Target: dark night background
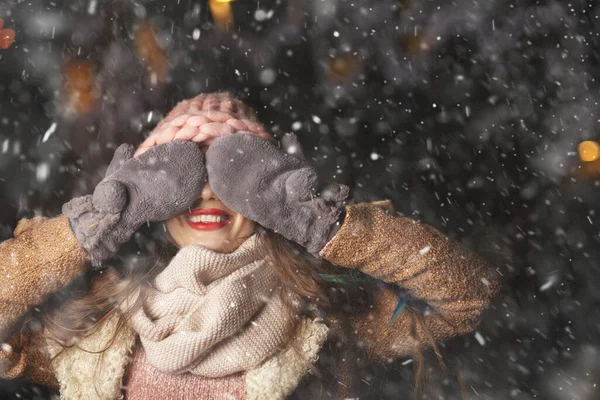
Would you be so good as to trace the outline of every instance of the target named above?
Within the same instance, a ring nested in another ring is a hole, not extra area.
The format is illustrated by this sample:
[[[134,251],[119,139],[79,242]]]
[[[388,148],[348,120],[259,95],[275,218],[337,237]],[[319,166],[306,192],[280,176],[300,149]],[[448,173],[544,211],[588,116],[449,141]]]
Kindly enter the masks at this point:
[[[516,399],[587,400],[600,398],[600,264],[600,214],[596,213],[600,191],[600,161],[583,162],[578,147],[581,142],[598,140],[600,1],[442,0],[269,0],[220,3],[215,0],[103,1],[2,0],[0,9],[5,28],[16,31],[15,41],[0,53],[0,239],[9,238],[19,218],[58,215],[61,205],[74,196],[89,193],[100,180],[115,148],[122,142],[137,144],[178,101],[206,91],[228,90],[252,105],[275,136],[295,130],[322,177],[350,184],[357,200],[392,199],[399,214],[425,221],[472,248],[496,266],[506,285],[505,295],[494,303],[476,332],[444,346],[451,368],[444,372],[431,358],[429,389],[435,399]],[[398,363],[390,366],[384,398],[408,398],[411,392],[412,364]],[[6,382],[4,397],[47,398],[42,389]]]

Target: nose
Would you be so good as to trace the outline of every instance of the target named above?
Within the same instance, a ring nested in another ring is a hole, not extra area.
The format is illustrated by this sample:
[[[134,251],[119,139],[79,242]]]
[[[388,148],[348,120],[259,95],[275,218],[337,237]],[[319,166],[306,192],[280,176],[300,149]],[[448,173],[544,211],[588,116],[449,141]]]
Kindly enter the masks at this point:
[[[219,200],[208,183],[206,183],[201,192],[201,196],[200,196],[202,200],[211,200],[209,199]]]

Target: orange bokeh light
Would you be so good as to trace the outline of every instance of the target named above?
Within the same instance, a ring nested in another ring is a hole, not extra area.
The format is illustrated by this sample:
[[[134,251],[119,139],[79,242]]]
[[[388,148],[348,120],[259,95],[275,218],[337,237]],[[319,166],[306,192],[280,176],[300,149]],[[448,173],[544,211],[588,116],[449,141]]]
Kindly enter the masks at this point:
[[[597,142],[593,141],[585,141],[580,143],[578,147],[580,159],[585,162],[590,162],[595,161],[600,158],[600,146]]]
[[[8,49],[13,43],[15,39],[16,33],[13,29],[11,29],[7,28],[3,29],[4,24],[4,20],[0,18],[0,48],[3,49]]]
[[[156,38],[156,29],[151,23],[146,21],[141,24],[135,33],[134,44],[137,56],[145,65],[148,73],[146,79],[149,86],[154,87],[166,81],[168,73],[168,59],[166,53],[159,45]]]
[[[231,1],[225,0],[209,0],[209,7],[214,20],[215,24],[219,30],[223,31],[227,31],[231,27],[233,23],[233,15],[231,7]]]
[[[64,68],[64,84],[67,97],[67,101],[74,110],[79,113],[87,113],[91,111],[95,108],[98,95],[95,82],[96,68],[95,64],[88,60],[79,60],[75,59],[68,62]]]

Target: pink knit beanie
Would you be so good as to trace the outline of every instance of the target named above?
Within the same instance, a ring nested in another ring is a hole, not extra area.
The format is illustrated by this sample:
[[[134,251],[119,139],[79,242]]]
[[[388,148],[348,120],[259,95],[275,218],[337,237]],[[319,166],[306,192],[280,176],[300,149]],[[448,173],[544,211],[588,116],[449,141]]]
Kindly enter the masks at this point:
[[[228,93],[221,93],[201,94],[191,99],[184,100],[178,103],[169,113],[153,130],[148,137],[138,148],[136,156],[154,146],[172,141],[177,139],[210,145],[216,137],[239,133],[248,133],[273,142],[274,139],[257,119],[255,111],[241,101],[233,97]]]

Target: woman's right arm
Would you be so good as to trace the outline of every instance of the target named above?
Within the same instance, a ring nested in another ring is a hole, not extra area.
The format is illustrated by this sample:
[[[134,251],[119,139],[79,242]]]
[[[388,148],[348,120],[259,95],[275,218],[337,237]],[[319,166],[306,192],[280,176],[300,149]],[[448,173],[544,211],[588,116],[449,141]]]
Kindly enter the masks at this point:
[[[0,243],[0,341],[6,341],[15,322],[26,312],[33,307],[44,302],[48,295],[67,285],[84,271],[88,257],[86,252],[79,245],[69,225],[68,218],[62,216],[51,219],[39,218],[20,221],[14,232],[14,238]]]
[[[127,242],[135,231],[146,222],[165,220],[187,209],[196,199],[207,179],[201,149],[194,143],[174,142],[155,147],[136,158],[132,158],[134,150],[133,146],[123,145],[118,148],[107,170],[106,178],[97,185],[93,194],[73,199],[63,206],[63,216],[51,219],[37,218],[21,221],[15,230],[14,237],[0,244],[0,343],[6,342],[16,321],[28,310],[45,301],[49,294],[67,285],[83,271],[88,260],[95,268],[102,268],[102,262],[111,257],[123,243]]]
[[[36,345],[37,336],[42,336],[42,331],[22,339],[17,324],[26,312],[45,301],[50,294],[68,285],[90,265],[102,269],[102,263],[113,255],[123,243],[127,242],[135,231],[147,221],[160,221],[168,219],[186,210],[197,198],[207,180],[202,152],[197,144],[177,141],[154,147],[138,157],[133,158],[134,147],[125,144],[118,148],[107,171],[106,177],[95,189],[94,194],[76,198],[63,206],[63,216],[50,219],[39,218],[21,221],[14,232],[15,237],[0,244],[0,345],[0,379],[24,378],[33,382],[47,384],[44,379],[34,377],[38,373],[47,377],[50,370],[43,365],[48,359],[45,355],[44,339]]]
[[[23,346],[20,333],[15,324],[30,309],[44,302],[50,294],[68,285],[85,270],[88,264],[88,255],[79,245],[70,227],[67,217],[62,216],[51,219],[37,218],[29,220],[21,220],[14,231],[14,238],[0,243],[0,343],[0,378],[12,379],[30,375],[27,371],[31,369],[31,359],[40,359],[37,355],[38,349],[28,341],[29,346]]]

